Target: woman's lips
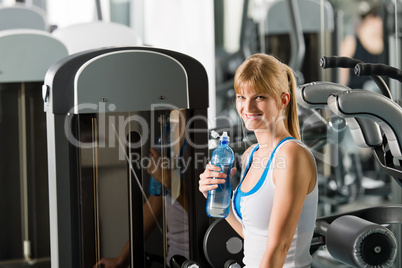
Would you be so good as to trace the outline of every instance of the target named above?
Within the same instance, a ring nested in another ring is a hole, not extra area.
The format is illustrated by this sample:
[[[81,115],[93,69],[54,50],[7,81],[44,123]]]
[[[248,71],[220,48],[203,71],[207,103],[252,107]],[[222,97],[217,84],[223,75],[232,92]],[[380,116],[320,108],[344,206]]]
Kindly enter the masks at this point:
[[[261,117],[263,115],[259,114],[245,114],[245,117],[250,120],[254,120]]]

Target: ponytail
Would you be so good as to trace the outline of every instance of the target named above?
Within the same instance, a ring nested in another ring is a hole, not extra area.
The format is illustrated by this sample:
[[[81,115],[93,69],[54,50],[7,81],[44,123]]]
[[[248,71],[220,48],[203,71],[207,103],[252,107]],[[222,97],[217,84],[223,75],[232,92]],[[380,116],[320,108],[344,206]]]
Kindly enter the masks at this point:
[[[286,124],[285,124],[290,134],[295,138],[299,140],[301,139],[300,134],[299,122],[297,109],[296,90],[296,82],[295,77],[293,73],[293,71],[289,66],[285,65],[286,66],[286,70],[288,81],[290,97],[290,99],[286,112]]]

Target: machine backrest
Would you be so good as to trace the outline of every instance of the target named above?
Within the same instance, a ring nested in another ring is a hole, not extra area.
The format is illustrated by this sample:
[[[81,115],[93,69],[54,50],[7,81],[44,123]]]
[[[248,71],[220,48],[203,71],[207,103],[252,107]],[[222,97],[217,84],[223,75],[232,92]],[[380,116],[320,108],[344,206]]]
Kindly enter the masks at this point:
[[[58,40],[45,31],[28,29],[17,29],[13,30],[8,30],[0,31],[0,83],[21,82],[26,82],[43,81],[48,68],[55,62],[68,55],[66,47]]]
[[[265,34],[274,34],[289,33],[291,29],[290,19],[284,14],[288,14],[287,1],[277,0],[270,3],[268,7],[265,23]],[[299,14],[302,14],[301,19],[301,26],[302,30],[306,33],[317,32],[321,32],[320,25],[320,1],[314,0],[299,0],[298,2]],[[331,5],[328,1],[324,1],[324,29],[331,31],[334,29],[334,15],[333,9]]]
[[[39,8],[33,6],[29,7],[23,5],[5,6],[0,5],[0,30],[19,29],[25,29],[46,30],[47,24],[44,15],[44,11]]]
[[[140,37],[136,34],[135,30],[125,25],[117,23],[97,21],[94,22],[78,24],[55,30],[52,34],[63,42],[67,47],[70,55],[72,54],[92,49],[96,49],[117,46],[138,46],[142,44]]]

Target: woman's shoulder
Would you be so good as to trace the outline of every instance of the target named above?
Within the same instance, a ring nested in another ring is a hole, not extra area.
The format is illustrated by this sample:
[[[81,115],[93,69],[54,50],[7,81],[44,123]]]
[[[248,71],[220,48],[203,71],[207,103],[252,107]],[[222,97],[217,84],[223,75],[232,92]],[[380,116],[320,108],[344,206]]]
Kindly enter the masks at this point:
[[[296,183],[295,185],[301,185],[298,183],[305,183],[309,185],[308,192],[309,193],[313,190],[316,184],[316,179],[317,169],[314,157],[310,150],[302,142],[297,140],[293,140],[293,142],[286,142],[280,149],[277,153],[276,158],[282,159],[280,160],[281,165],[275,165],[276,169],[274,171],[274,177],[280,178],[285,177],[292,178],[289,180],[284,180],[289,182]]]
[[[247,161],[248,157],[252,151],[258,144],[253,144],[250,146],[243,152],[242,156],[241,160],[242,158],[242,165],[243,167],[246,163],[245,162]]]
[[[246,155],[250,153],[258,144],[259,143],[254,143],[256,144],[253,144],[246,149],[243,154],[244,155]]]
[[[304,164],[303,163],[303,159],[308,162],[314,163],[314,157],[312,153],[308,147],[301,141],[296,139],[292,139],[282,145],[280,149],[277,153],[278,156],[286,157],[288,159],[294,159],[296,163]]]

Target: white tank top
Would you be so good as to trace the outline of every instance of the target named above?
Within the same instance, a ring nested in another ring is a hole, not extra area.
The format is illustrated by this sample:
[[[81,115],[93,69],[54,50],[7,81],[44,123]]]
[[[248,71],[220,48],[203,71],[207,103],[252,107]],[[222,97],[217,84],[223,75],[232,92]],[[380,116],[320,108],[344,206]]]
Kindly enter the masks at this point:
[[[307,147],[301,142],[292,138],[286,138],[279,143],[271,155],[268,163],[258,183],[249,192],[244,193],[240,190],[241,184],[250,166],[253,154],[258,149],[258,145],[255,146],[247,158],[247,166],[242,172],[241,181],[234,192],[232,203],[233,212],[243,227],[244,243],[244,257],[243,262],[247,268],[259,267],[259,265],[266,248],[269,223],[273,204],[275,187],[272,177],[276,159],[275,155],[285,143],[292,141],[298,143],[307,149],[311,153]],[[318,184],[316,183],[313,191],[306,196],[297,227],[283,267],[289,268],[300,267],[310,267],[312,258],[309,252],[317,215],[318,197]],[[238,213],[236,207],[241,209]]]

